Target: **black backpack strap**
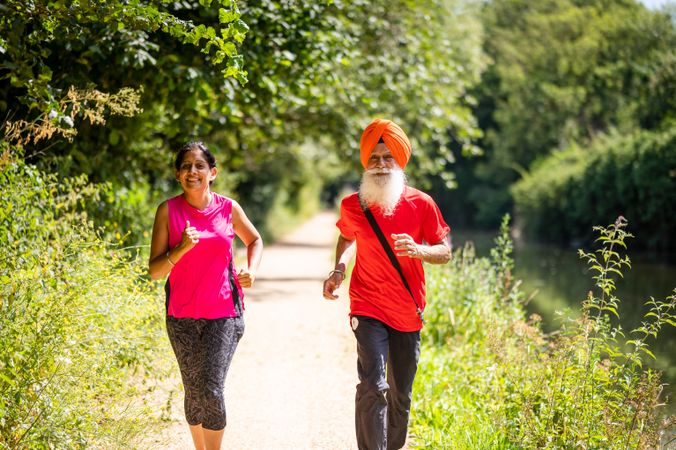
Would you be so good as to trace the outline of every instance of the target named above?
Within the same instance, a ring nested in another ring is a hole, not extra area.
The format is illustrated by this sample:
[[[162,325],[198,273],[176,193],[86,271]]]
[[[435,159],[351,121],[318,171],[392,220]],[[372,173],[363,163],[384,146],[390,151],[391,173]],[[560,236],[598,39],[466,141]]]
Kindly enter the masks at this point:
[[[168,314],[168,310],[170,295],[170,288],[169,277],[167,277],[164,287],[165,295],[165,313]]]
[[[228,271],[229,273],[229,281],[234,304],[236,312],[239,317],[243,316],[243,310],[239,293],[239,289],[235,280],[234,265],[234,253],[231,248],[231,258]]]
[[[416,312],[422,322],[424,323],[424,314],[422,310],[419,306],[405,277],[402,269],[397,258],[369,208],[360,202],[363,211],[368,221],[379,240],[391,263],[397,271],[405,287],[409,293],[413,301],[416,308]]]

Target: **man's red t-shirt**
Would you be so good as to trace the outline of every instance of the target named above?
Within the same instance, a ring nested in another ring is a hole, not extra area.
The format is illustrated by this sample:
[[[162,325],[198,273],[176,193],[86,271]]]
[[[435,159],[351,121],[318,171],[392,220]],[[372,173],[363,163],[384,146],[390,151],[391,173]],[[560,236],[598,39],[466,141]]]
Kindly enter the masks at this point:
[[[360,206],[358,194],[354,193],[344,198],[341,204],[340,217],[337,224],[342,236],[350,240],[357,240],[356,263],[351,276],[349,292],[350,298],[350,314],[368,316],[381,321],[397,330],[407,332],[416,331],[422,328],[422,324],[416,312],[416,308],[398,273],[390,261]],[[443,240],[450,230],[444,220],[438,207],[429,195],[410,187],[406,186],[399,203],[391,216],[384,216],[377,207],[370,209],[390,245],[394,249],[391,234],[409,234],[419,245],[424,241],[429,244],[434,244]],[[418,304],[424,309],[425,303],[425,279],[422,261],[416,258],[398,257],[403,272]]]

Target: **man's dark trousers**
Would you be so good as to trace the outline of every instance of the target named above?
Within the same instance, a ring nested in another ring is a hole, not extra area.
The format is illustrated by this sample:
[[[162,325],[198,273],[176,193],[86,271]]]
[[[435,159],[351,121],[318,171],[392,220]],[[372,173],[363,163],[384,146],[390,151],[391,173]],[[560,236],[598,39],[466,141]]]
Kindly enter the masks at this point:
[[[420,332],[400,332],[375,319],[362,316],[353,316],[352,326],[357,342],[359,384],[357,386],[355,416],[357,441],[359,450],[380,450],[401,449],[405,444],[411,400],[412,388],[420,352]]]

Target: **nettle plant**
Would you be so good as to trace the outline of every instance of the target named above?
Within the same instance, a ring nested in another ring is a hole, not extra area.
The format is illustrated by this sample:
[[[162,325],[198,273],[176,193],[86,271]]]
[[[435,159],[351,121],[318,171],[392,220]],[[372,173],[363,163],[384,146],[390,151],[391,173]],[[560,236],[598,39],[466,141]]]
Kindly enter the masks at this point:
[[[522,414],[519,441],[529,447],[566,448],[606,448],[617,449],[656,448],[660,446],[660,412],[662,388],[660,373],[645,365],[647,358],[655,358],[647,343],[648,338],[656,338],[664,326],[676,326],[676,291],[662,302],[651,298],[646,304],[650,309],[644,316],[641,325],[627,333],[618,322],[620,315],[620,300],[615,294],[617,280],[622,277],[622,270],[631,267],[630,259],[619,252],[627,248],[625,241],[633,236],[626,231],[627,220],[620,216],[614,223],[606,227],[594,227],[602,247],[592,252],[579,251],[580,257],[586,260],[592,273],[595,286],[582,304],[582,316],[563,327],[561,335],[552,341],[546,356],[546,369],[539,380],[534,380],[536,388],[523,396],[522,403],[528,409]],[[666,425],[674,421],[666,419]]]
[[[624,448],[652,447],[658,444],[656,432],[659,427],[658,418],[655,409],[660,403],[661,388],[659,374],[643,365],[646,358],[655,359],[655,355],[650,351],[647,342],[648,338],[657,338],[660,331],[664,326],[676,326],[676,290],[662,302],[651,297],[645,304],[650,308],[640,325],[626,334],[619,324],[613,325],[611,315],[619,319],[619,300],[615,294],[617,277],[622,277],[622,269],[631,267],[629,256],[621,256],[619,251],[627,248],[625,240],[634,236],[626,230],[628,222],[621,215],[615,222],[607,227],[594,227],[603,246],[592,254],[579,250],[580,257],[585,259],[593,272],[597,294],[590,292],[583,304],[585,322],[584,329],[588,344],[586,368],[590,380],[596,380],[600,378],[603,382],[585,386],[585,397],[590,398],[599,388],[607,399],[605,411],[608,419],[622,419],[606,423],[615,431],[614,442]]]

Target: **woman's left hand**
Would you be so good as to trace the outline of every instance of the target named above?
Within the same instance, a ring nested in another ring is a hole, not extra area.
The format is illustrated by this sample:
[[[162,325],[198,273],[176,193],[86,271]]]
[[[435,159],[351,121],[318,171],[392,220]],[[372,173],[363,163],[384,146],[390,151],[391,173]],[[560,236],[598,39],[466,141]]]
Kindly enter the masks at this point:
[[[247,287],[247,288],[252,286],[255,279],[255,274],[248,269],[240,269],[237,275],[240,286],[244,288]]]

